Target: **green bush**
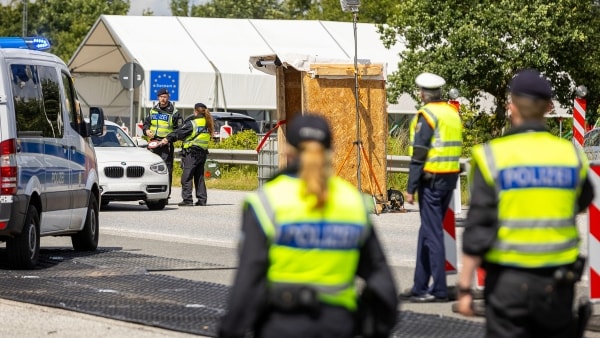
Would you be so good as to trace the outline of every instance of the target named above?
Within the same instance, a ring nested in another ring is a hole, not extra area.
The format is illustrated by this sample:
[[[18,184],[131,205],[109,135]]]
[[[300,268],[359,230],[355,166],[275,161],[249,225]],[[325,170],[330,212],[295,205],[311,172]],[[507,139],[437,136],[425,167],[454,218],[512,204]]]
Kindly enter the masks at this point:
[[[225,149],[248,150],[253,150],[257,147],[259,142],[257,133],[252,130],[247,130],[240,132],[236,133],[229,137],[221,141],[217,141],[213,140],[209,143],[209,148],[214,149]]]
[[[217,178],[211,178],[206,180],[207,187],[211,189],[246,190],[255,190],[258,186],[258,170],[256,165],[230,164],[219,163],[221,173],[221,177]],[[253,130],[247,130],[235,134],[221,141],[210,140],[209,145],[209,149],[225,149],[252,150],[256,149],[258,142],[258,136]],[[182,169],[179,161],[175,161],[173,171],[173,186],[181,186],[181,181]],[[176,149],[181,149],[182,141],[175,142]]]

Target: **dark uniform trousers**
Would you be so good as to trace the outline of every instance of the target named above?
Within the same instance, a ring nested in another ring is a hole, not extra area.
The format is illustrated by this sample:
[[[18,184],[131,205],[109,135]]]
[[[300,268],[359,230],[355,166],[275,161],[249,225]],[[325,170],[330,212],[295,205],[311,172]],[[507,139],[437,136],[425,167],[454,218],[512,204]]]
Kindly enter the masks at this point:
[[[154,153],[160,156],[166,164],[168,169],[169,179],[169,198],[171,193],[172,177],[173,170],[174,152],[174,147],[170,144],[160,146],[150,150]],[[156,139],[159,140],[161,139]]]
[[[576,322],[573,311],[574,283],[557,283],[554,277],[555,268],[551,269],[526,269],[506,268],[495,266],[486,268],[486,281],[485,288],[486,298],[487,338],[507,337],[516,338],[531,338],[536,337],[543,338],[563,338],[576,337]]]
[[[208,151],[201,148],[192,146],[182,151],[183,156],[182,159],[182,168],[183,170],[181,178],[182,190],[182,197],[184,202],[193,202],[193,188],[195,187],[198,204],[202,205],[206,205],[207,199],[207,191],[204,176],[204,168],[207,157]]]
[[[418,190],[418,199],[421,221],[421,225],[419,230],[416,263],[413,288],[413,293],[417,295],[421,295],[429,293],[438,298],[444,298],[448,296],[445,267],[445,256],[443,226],[443,219],[448,208],[453,194],[453,190],[444,190],[432,188],[429,182],[422,180],[419,185]],[[429,282],[431,278],[433,281],[429,288]]]

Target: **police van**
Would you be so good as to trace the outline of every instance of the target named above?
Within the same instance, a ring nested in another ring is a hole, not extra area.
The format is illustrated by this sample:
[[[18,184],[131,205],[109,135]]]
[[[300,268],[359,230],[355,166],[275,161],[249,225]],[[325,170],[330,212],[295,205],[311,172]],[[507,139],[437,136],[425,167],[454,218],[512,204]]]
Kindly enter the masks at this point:
[[[99,234],[99,187],[95,152],[88,137],[102,134],[104,127],[104,117],[101,108],[90,108],[89,123],[82,114],[72,77],[63,61],[56,56],[43,51],[51,46],[45,38],[0,38],[0,241],[6,243],[6,257],[8,265],[14,268],[33,268],[38,262],[41,236],[70,236],[75,251],[92,251],[97,249]]]

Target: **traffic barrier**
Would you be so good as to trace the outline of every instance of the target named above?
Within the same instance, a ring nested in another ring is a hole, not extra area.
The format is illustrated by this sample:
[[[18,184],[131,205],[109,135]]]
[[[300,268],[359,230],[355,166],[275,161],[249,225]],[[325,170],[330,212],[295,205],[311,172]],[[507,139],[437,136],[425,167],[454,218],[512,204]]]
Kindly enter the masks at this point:
[[[219,134],[220,140],[222,140],[231,136],[233,131],[231,126],[230,125],[229,126],[227,121],[225,121],[225,125],[222,126],[221,125]]]
[[[576,144],[583,146],[584,135],[586,130],[585,125],[586,125],[586,121],[585,117],[586,113],[586,99],[577,97],[574,101],[573,118],[573,138]]]
[[[457,254],[456,231],[456,226],[454,194],[445,215],[443,222],[444,238],[445,260],[445,268],[446,274],[456,274],[457,270],[457,261],[458,263]]]
[[[589,265],[588,269],[589,283],[589,297],[591,301],[597,302],[600,298],[600,161],[596,162],[592,162],[590,166],[589,177],[594,187],[595,197],[588,209],[588,225],[589,229],[588,244],[588,253]]]

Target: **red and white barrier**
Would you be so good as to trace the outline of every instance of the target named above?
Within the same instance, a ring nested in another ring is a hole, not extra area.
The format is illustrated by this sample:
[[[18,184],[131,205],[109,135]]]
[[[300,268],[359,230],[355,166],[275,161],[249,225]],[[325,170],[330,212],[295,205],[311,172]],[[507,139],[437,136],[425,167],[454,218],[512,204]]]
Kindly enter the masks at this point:
[[[575,98],[574,102],[573,115],[573,138],[576,144],[583,146],[584,135],[586,131],[586,121],[585,117],[586,113],[586,99],[582,98]]]
[[[589,266],[588,270],[589,282],[589,296],[591,301],[600,301],[600,162],[592,162],[590,168],[589,177],[594,187],[595,197],[588,209],[588,223],[589,227],[588,246],[588,252]]]
[[[457,254],[456,231],[455,206],[455,199],[453,195],[443,221],[444,238],[445,260],[445,268],[446,274],[455,274],[457,271],[458,264]]]

